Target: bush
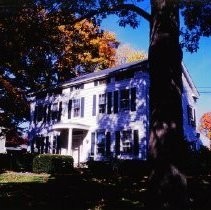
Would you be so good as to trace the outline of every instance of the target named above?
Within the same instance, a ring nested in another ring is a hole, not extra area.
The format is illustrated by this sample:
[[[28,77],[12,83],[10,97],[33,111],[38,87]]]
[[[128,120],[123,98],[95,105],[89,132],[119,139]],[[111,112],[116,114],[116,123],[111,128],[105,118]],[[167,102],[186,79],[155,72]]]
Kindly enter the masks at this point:
[[[69,173],[73,171],[73,158],[70,156],[59,155],[47,154],[41,154],[37,156],[36,156],[33,161],[33,172],[38,173],[49,173],[53,174],[58,173]]]
[[[26,153],[14,152],[10,152],[6,154],[0,154],[0,170],[4,170],[19,171],[23,171],[32,172],[32,168],[33,158],[34,158],[36,154]]]

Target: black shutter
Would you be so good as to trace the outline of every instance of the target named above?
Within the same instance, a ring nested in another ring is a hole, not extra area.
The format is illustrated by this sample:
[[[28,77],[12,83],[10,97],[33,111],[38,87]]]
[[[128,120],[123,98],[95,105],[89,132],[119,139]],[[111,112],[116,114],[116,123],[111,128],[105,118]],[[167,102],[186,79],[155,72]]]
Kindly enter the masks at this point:
[[[83,96],[81,99],[81,117],[84,117],[84,102],[85,100]]]
[[[187,110],[188,124],[191,125],[192,123],[193,116],[192,111],[192,107],[189,105],[187,105]]]
[[[107,114],[111,114],[112,102],[112,92],[108,92],[107,95]]]
[[[96,95],[93,95],[93,104],[92,115],[95,116],[96,116]]]
[[[45,105],[44,108],[43,113],[44,117],[43,122],[46,123],[47,119],[47,107],[49,106]]]
[[[34,115],[34,116],[33,120],[35,124],[37,121],[37,116],[38,112],[37,114],[38,110],[38,108],[39,107],[35,106]]]
[[[59,102],[59,106],[58,117],[58,121],[62,120],[61,119],[62,111],[62,102]]]
[[[196,126],[196,112],[194,108],[193,110],[194,114],[192,124],[195,128]]]
[[[68,119],[71,119],[71,115],[72,105],[72,100],[69,100],[68,105]]]
[[[131,88],[131,111],[136,111],[136,88],[134,87],[135,88]]]
[[[91,135],[91,156],[94,156],[95,140],[95,132],[92,132]]]
[[[111,136],[110,132],[107,132],[106,135],[106,156],[110,156],[110,150],[111,140]]]
[[[114,113],[118,113],[118,91],[114,91]]]
[[[139,135],[138,130],[134,130],[133,134],[134,142],[134,155],[137,156],[138,156],[139,152]]]
[[[115,154],[116,156],[120,154],[120,131],[116,131],[115,134]]]

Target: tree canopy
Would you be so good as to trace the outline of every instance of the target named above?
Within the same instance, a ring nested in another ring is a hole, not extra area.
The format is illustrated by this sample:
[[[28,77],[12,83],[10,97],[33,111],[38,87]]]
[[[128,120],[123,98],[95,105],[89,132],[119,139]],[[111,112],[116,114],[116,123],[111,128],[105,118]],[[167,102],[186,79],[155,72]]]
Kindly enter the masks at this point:
[[[208,113],[204,113],[200,120],[199,130],[206,136],[211,140],[211,112],[206,112]]]
[[[119,65],[135,61],[142,60],[146,59],[147,58],[147,54],[143,51],[136,49],[134,49],[131,45],[127,44],[120,44],[116,52],[116,57],[115,55],[116,61],[116,65]]]
[[[27,103],[26,94],[30,92],[39,90],[69,79],[83,73],[90,72],[99,69],[110,67],[115,64],[115,51],[119,44],[114,33],[101,30],[96,23],[86,19],[78,22],[72,23],[75,18],[75,14],[71,14],[63,9],[48,10],[44,4],[23,4],[23,6],[12,4],[12,0],[10,5],[8,1],[5,7],[0,8],[0,14],[2,14],[0,21],[0,47],[1,51],[0,56],[0,74],[1,102],[0,107],[2,111],[0,121],[0,125],[6,128],[13,127],[17,125],[28,118],[29,107]],[[68,24],[64,25],[65,19],[68,19]],[[17,107],[23,107],[18,110]]]

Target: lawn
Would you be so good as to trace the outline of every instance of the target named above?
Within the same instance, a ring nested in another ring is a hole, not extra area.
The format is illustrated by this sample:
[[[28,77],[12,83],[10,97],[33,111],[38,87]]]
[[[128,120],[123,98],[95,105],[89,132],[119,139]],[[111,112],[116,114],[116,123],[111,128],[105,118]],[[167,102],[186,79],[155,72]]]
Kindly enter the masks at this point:
[[[139,209],[143,207],[143,198],[146,188],[145,189],[146,181],[146,177],[142,177],[142,179],[134,178],[128,179],[128,177],[116,176],[109,177],[95,176],[84,170],[74,172],[73,174],[52,176],[45,174],[22,173],[8,172],[0,174],[0,201],[1,209],[23,209],[56,209],[60,210],[73,209]]]
[[[48,174],[19,173],[11,172],[7,172],[0,174],[0,202],[1,210],[15,210],[19,209],[23,210],[36,209],[66,210],[78,209],[94,209],[98,210],[103,209],[127,209],[131,210],[136,209],[144,209],[144,202],[146,197],[147,187],[147,176],[137,177],[121,176],[117,175],[111,176],[96,176],[92,174],[87,170],[78,170],[71,174],[52,176]],[[211,176],[206,176],[188,177],[191,209],[195,210],[200,209],[210,209],[211,203],[210,197],[211,193]]]

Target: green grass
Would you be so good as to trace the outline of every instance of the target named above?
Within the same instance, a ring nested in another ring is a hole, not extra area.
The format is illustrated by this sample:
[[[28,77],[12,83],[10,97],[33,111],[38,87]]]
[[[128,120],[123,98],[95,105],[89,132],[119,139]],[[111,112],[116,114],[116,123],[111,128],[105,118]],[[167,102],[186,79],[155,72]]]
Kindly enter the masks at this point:
[[[24,173],[11,172],[7,171],[9,172],[5,172],[1,174],[0,175],[0,184],[11,183],[46,183],[49,179],[50,175],[48,174],[42,174]]]

